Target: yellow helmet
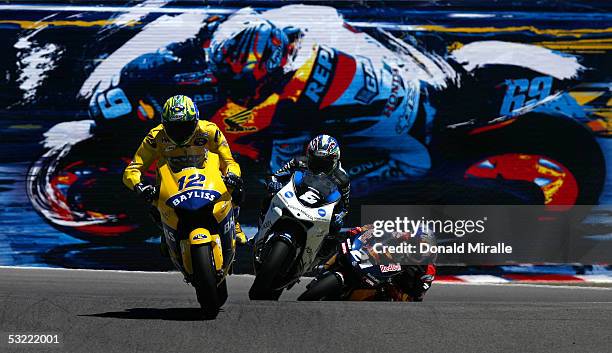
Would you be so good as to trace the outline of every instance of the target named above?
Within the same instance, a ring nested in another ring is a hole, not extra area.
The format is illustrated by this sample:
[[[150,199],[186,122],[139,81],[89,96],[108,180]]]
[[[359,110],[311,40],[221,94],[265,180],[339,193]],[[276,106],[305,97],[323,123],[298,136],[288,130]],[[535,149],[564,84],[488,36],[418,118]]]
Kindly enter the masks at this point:
[[[182,145],[189,141],[195,132],[199,118],[199,113],[197,107],[189,97],[182,95],[177,95],[170,98],[165,102],[162,113],[162,123],[167,136],[174,143],[178,145]]]

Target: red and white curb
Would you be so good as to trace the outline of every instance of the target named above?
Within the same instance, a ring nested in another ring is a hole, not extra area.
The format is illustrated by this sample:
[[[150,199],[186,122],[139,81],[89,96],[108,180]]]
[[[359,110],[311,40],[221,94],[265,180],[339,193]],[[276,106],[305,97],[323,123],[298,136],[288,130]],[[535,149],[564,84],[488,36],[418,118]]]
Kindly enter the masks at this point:
[[[500,276],[490,275],[442,275],[436,276],[436,282],[441,283],[472,283],[476,284],[503,283],[531,283],[535,282],[542,283],[556,283],[560,282],[575,283],[612,283],[612,275],[574,275],[552,274],[505,274]]]

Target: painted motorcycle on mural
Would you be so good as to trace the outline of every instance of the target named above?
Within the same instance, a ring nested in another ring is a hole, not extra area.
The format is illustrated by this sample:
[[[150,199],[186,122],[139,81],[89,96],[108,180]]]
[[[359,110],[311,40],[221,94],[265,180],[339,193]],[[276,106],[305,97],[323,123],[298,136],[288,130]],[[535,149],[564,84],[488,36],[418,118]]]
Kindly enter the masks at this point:
[[[246,172],[248,188],[260,188],[260,177],[302,152],[304,144],[313,135],[323,131],[336,137],[343,147],[343,164],[351,175],[353,205],[392,193],[397,203],[446,204],[540,204],[553,205],[596,204],[604,184],[605,166],[602,152],[591,131],[565,111],[575,103],[566,92],[578,83],[583,69],[577,58],[532,45],[495,41],[478,41],[450,48],[445,54],[430,52],[379,28],[347,26],[332,7],[294,5],[259,13],[245,8],[226,18],[182,14],[163,21],[175,20],[190,28],[180,40],[175,33],[171,44],[159,44],[160,28],[152,23],[102,62],[83,85],[81,95],[90,101],[91,128],[80,138],[53,148],[33,166],[29,180],[29,194],[36,209],[53,225],[74,236],[89,240],[121,239],[138,241],[152,235],[128,195],[118,207],[116,199],[93,196],[93,190],[121,189],[118,177],[130,158],[129,154],[148,128],[156,124],[165,97],[179,93],[193,97],[204,117],[219,125]],[[254,21],[267,21],[280,28],[290,28],[296,39],[296,52],[292,64],[266,95],[257,100],[234,97],[210,69],[210,48]],[[257,203],[247,198],[245,217],[255,220]],[[103,148],[104,156],[93,152]],[[316,25],[307,19],[318,18]]]

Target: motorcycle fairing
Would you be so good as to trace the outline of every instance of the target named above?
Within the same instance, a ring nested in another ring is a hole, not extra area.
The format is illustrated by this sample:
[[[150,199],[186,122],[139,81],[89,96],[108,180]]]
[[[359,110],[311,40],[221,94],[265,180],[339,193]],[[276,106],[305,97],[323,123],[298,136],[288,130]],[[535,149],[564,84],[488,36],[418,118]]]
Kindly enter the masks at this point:
[[[347,239],[347,244],[350,246],[342,246],[343,254],[348,262],[347,263],[351,264],[354,270],[369,278],[373,283],[378,283],[396,275],[400,271],[387,271],[383,272],[382,263],[375,256],[371,256],[370,247],[376,243],[378,238],[372,238],[371,236],[363,237],[363,233],[356,236],[351,239]],[[345,248],[351,251],[344,251]],[[379,256],[384,256],[384,254],[380,254]]]
[[[190,249],[192,245],[211,244],[217,270],[224,267],[227,272],[234,255],[235,237],[234,217],[230,194],[223,181],[219,168],[219,156],[213,153],[208,153],[207,159],[203,165],[184,168],[174,172],[167,163],[158,166],[158,180],[160,180],[160,191],[157,206],[161,216],[166,241],[169,246],[171,258],[176,267],[188,276],[192,274]]]
[[[322,205],[317,205],[313,207],[308,207],[299,201],[300,194],[296,189],[295,185],[308,182],[306,175],[310,175],[309,172],[296,172],[292,177],[290,182],[274,195],[263,222],[255,237],[257,246],[260,247],[272,237],[283,232],[273,231],[273,226],[282,219],[287,219],[299,223],[303,229],[306,236],[296,272],[296,279],[309,269],[312,264],[321,245],[323,238],[329,233],[329,229],[331,222],[334,208],[339,201],[339,198],[333,202]]]
[[[336,185],[327,178],[323,178],[315,176],[309,173],[305,173],[301,171],[296,171],[293,176],[294,188],[296,196],[302,205],[312,208],[339,201],[341,195]],[[326,211],[318,210],[319,214]],[[312,196],[310,198],[304,196],[306,195]]]
[[[214,190],[199,190],[186,190],[175,195],[168,199],[166,202],[167,205],[188,210],[196,210],[202,208],[211,203],[215,201],[221,197],[221,193]]]

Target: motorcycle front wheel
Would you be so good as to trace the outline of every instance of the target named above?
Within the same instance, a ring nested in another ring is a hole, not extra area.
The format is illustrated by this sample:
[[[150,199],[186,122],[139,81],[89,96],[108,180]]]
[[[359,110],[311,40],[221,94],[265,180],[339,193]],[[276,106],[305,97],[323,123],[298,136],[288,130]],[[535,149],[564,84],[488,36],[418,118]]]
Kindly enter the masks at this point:
[[[219,295],[220,292],[217,287],[215,266],[213,258],[212,249],[209,245],[200,245],[191,247],[192,264],[194,275],[193,284],[196,290],[197,297],[202,309],[202,313],[205,319],[214,319],[218,314],[220,308],[223,303]]]
[[[249,298],[252,300],[278,300],[282,292],[282,289],[278,290],[273,289],[274,284],[285,264],[291,252],[290,245],[285,242],[280,240],[276,240],[270,244],[270,250],[258,270],[254,282],[249,291]]]
[[[298,297],[298,301],[311,301],[332,300],[336,298],[340,295],[342,288],[342,284],[337,277],[333,272],[329,272],[322,277],[316,280],[309,285],[307,290]]]

